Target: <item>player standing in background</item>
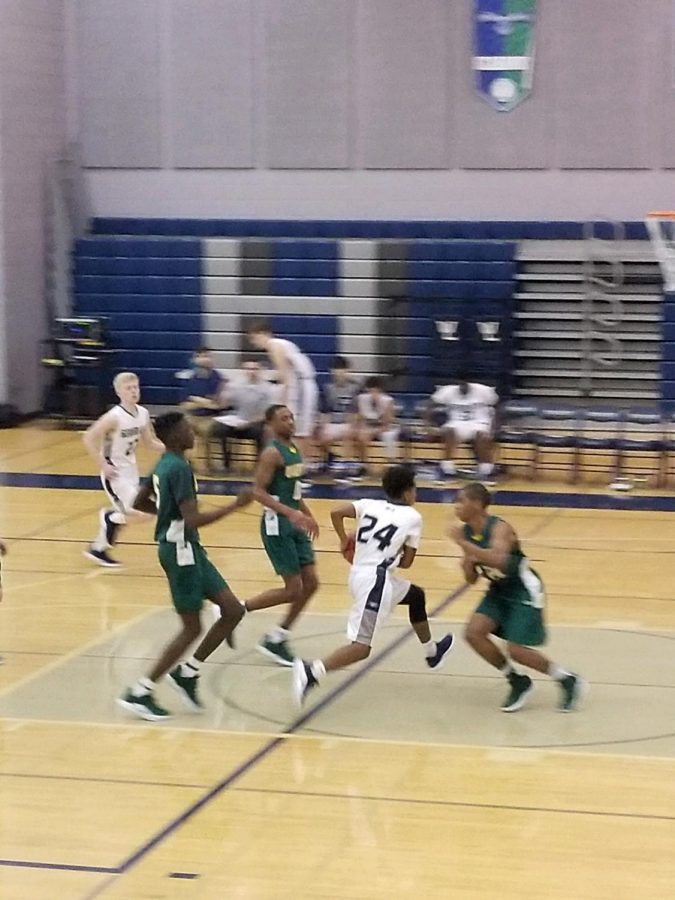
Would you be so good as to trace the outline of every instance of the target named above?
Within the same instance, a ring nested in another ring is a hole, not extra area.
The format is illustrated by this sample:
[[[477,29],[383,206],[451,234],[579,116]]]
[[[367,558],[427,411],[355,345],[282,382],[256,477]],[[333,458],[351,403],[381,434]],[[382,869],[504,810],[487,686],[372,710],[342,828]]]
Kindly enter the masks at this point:
[[[543,584],[538,574],[531,569],[513,528],[503,520],[486,512],[492,498],[484,485],[474,481],[458,492],[455,502],[456,514],[463,525],[450,527],[449,534],[463,552],[462,567],[465,579],[471,585],[482,575],[490,585],[481,602],[466,624],[465,638],[474,651],[503,674],[511,688],[501,708],[503,712],[512,712],[521,708],[535,687],[531,677],[515,670],[510,660],[547,675],[560,684],[561,693],[560,710],[565,713],[575,708],[586,686],[579,676],[563,669],[532,647],[542,645],[546,639],[544,620],[545,593]],[[507,657],[493,641],[492,634],[506,641]]]
[[[302,456],[293,441],[294,419],[289,407],[276,403],[267,409],[265,420],[272,439],[261,455],[255,472],[254,497],[264,508],[261,524],[261,536],[266,553],[275,571],[284,580],[284,587],[268,590],[247,601],[244,605],[248,611],[260,610],[282,604],[289,604],[289,609],[281,624],[265,635],[258,647],[259,651],[281,665],[292,666],[294,657],[287,644],[290,629],[319,586],[316,570],[312,539],[319,535],[319,526],[302,498],[301,478],[303,470]]]
[[[327,672],[343,668],[368,657],[377,626],[386,619],[396,605],[407,605],[410,624],[421,642],[429,668],[439,668],[454,644],[454,635],[449,633],[436,643],[432,638],[427,617],[425,593],[423,589],[392,572],[395,567],[408,569],[414,561],[421,538],[422,517],[414,507],[416,492],[414,472],[407,466],[395,465],[385,471],[382,481],[386,499],[363,499],[341,505],[331,512],[331,518],[343,553],[349,548],[350,537],[345,530],[345,519],[356,519],[355,551],[349,577],[349,588],[353,601],[347,627],[348,644],[344,645],[322,660],[312,662],[296,659],[293,664],[293,694],[299,706],[311,688],[315,687]]]
[[[139,442],[161,454],[165,446],[156,438],[147,409],[139,405],[140,395],[139,378],[132,372],[121,372],[114,378],[113,386],[120,402],[101,416],[83,435],[84,444],[91,457],[101,469],[101,480],[105,493],[113,506],[100,510],[100,528],[96,539],[84,553],[86,557],[104,567],[116,568],[121,565],[106,552],[116,544],[120,527],[132,519],[141,520],[144,516],[132,507],[139,488],[139,476],[135,452]]]
[[[176,411],[159,416],[155,425],[167,449],[154,468],[149,482],[144,481],[135,500],[135,506],[147,514],[156,513],[155,539],[158,545],[158,556],[169,583],[173,603],[182,625],[181,630],[167,646],[147,676],[139,679],[117,702],[123,708],[146,720],[156,721],[168,718],[170,714],[155,701],[154,692],[157,681],[168,673],[168,682],[180,695],[185,705],[195,712],[203,709],[198,693],[200,666],[226,639],[231,645],[231,634],[244,614],[244,609],[208,557],[200,542],[198,528],[220,520],[252,502],[252,490],[244,489],[228,506],[202,513],[198,509],[196,480],[184,452],[194,446],[195,434],[192,426],[182,412]],[[201,610],[206,597],[219,608],[220,614],[190,658],[175,666],[188,648],[201,634]]]
[[[295,421],[294,438],[306,463],[311,459],[311,440],[316,426],[319,394],[314,366],[310,358],[294,343],[289,340],[275,337],[269,324],[264,320],[258,320],[250,325],[247,330],[250,341],[259,350],[264,350],[277,371],[281,386],[281,392],[277,402],[288,407],[293,414]]]

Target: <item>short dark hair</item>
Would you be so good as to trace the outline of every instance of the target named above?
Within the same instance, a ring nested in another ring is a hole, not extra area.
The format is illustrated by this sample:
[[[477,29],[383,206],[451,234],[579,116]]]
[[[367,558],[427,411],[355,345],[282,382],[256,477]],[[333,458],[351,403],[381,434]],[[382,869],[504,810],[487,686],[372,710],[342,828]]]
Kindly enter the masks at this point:
[[[212,352],[210,347],[206,346],[199,346],[195,351],[195,355],[205,353],[210,353]]]
[[[155,419],[154,426],[155,432],[158,438],[165,444],[171,436],[175,429],[184,419],[184,414],[180,411],[172,411],[159,416]]]
[[[490,493],[486,487],[480,482],[470,482],[461,489],[467,499],[480,502],[484,509],[490,505],[492,497]]]
[[[415,473],[412,467],[407,465],[393,465],[386,469],[382,479],[382,485],[387,497],[393,500],[399,500],[407,490],[415,487]]]
[[[263,318],[259,318],[252,321],[247,325],[246,330],[248,334],[264,333],[269,334],[273,333],[269,320]]]
[[[374,388],[383,389],[383,383],[382,379],[378,376],[370,376],[365,380],[364,385],[365,389]]]
[[[347,358],[341,355],[337,355],[332,362],[331,367],[333,369],[351,369],[351,364]]]
[[[273,404],[267,408],[265,412],[265,422],[270,423],[274,418],[278,410],[282,409],[287,408],[285,404]]]

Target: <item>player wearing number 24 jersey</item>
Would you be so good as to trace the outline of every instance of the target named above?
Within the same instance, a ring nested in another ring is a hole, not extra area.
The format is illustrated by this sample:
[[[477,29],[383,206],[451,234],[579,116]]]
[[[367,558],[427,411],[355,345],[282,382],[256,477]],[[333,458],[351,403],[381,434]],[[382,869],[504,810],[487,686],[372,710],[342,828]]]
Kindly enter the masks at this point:
[[[140,387],[138,378],[134,373],[122,372],[115,377],[113,385],[120,402],[104,414],[88,428],[83,437],[86,449],[99,467],[102,485],[111,505],[100,512],[99,517],[100,522],[99,533],[84,555],[99,565],[112,568],[120,566],[107,552],[116,542],[120,527],[130,521],[145,518],[141,513],[133,509],[134,500],[139,489],[139,476],[135,452],[139,442],[160,453],[164,451],[164,445],[156,438],[147,409],[139,405]]]
[[[407,606],[410,623],[424,650],[427,664],[431,669],[440,667],[455,641],[451,632],[437,642],[432,639],[427,616],[425,593],[423,589],[394,573],[396,567],[406,569],[413,564],[420,543],[422,528],[422,517],[414,508],[416,489],[413,469],[397,464],[387,469],[382,482],[386,499],[363,499],[341,505],[330,513],[342,552],[349,546],[351,537],[345,530],[344,519],[356,519],[355,551],[349,577],[349,585],[352,601],[347,627],[348,643],[325,658],[311,662],[296,659],[293,664],[293,692],[297,703],[301,705],[309,690],[317,685],[326,672],[344,667],[368,657],[376,630],[398,604]]]

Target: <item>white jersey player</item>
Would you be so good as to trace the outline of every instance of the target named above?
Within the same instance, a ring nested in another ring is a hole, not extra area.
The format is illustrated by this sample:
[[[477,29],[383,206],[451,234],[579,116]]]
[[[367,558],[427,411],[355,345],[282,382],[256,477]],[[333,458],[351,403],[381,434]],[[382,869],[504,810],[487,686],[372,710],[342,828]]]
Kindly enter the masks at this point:
[[[453,458],[458,444],[472,443],[478,462],[478,477],[487,477],[493,472],[493,442],[492,435],[494,420],[494,408],[499,398],[492,387],[478,383],[469,382],[465,376],[460,376],[458,384],[444,386],[436,390],[431,399],[434,404],[445,407],[447,418],[446,422],[441,426],[446,450],[446,459],[440,464],[445,475],[453,475],[457,472]]]
[[[101,566],[116,567],[120,565],[106,552],[115,544],[120,527],[130,519],[141,519],[146,517],[133,508],[133,503],[139,488],[139,475],[135,453],[137,445],[142,441],[144,445],[159,452],[164,452],[164,445],[156,438],[147,409],[139,405],[140,387],[138,378],[134,373],[122,372],[115,377],[113,384],[120,403],[105,413],[87,429],[83,437],[86,448],[93,459],[100,467],[103,488],[112,506],[100,511],[100,529],[96,539],[83,554]]]
[[[319,394],[316,379],[316,371],[310,358],[300,350],[298,346],[289,340],[275,337],[267,323],[262,321],[251,324],[247,332],[252,343],[258,350],[265,350],[278,373],[281,384],[281,392],[278,402],[288,407],[293,413],[295,420],[295,439],[305,460],[309,458],[309,439],[312,435],[316,426]]]
[[[378,626],[398,603],[407,606],[410,623],[424,649],[427,665],[431,668],[439,668],[455,642],[451,632],[437,642],[432,639],[427,616],[425,590],[392,572],[396,567],[407,569],[412,565],[421,541],[422,517],[414,508],[416,489],[413,470],[407,466],[395,465],[386,470],[382,482],[386,498],[379,500],[364,499],[344,504],[332,510],[331,517],[343,554],[348,551],[353,539],[355,548],[349,579],[352,602],[347,628],[348,643],[325,658],[311,662],[296,659],[293,664],[293,692],[298,705],[302,703],[308,691],[319,683],[326,672],[342,668],[369,656],[374,635]],[[345,530],[344,519],[356,519],[356,537],[349,536]]]

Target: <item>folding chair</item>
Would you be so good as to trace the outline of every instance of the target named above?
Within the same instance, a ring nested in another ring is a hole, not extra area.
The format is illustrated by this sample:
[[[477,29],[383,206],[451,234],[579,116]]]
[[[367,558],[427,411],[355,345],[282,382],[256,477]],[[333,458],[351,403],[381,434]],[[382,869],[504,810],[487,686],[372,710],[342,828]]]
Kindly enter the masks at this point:
[[[499,418],[503,425],[497,429],[496,440],[498,447],[499,465],[507,469],[524,467],[530,475],[533,464],[533,454],[534,450],[531,427],[539,412],[537,405],[527,401],[508,401],[499,409]]]
[[[623,425],[618,443],[617,465],[615,479],[610,486],[617,490],[630,490],[637,482],[658,486],[662,485],[663,469],[663,457],[666,450],[666,442],[665,425],[659,410],[652,408],[637,408],[626,411],[623,416]]]
[[[539,409],[539,426],[532,432],[532,440],[534,448],[532,470],[532,478],[536,480],[545,464],[546,471],[565,472],[569,481],[574,481],[576,473],[576,452],[580,410],[568,407],[546,406]]]
[[[577,438],[577,456],[575,470],[575,480],[610,481],[616,476],[618,457],[618,444],[622,422],[622,413],[619,409],[595,407],[581,410],[581,428]],[[584,476],[591,476],[587,480]]]

